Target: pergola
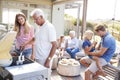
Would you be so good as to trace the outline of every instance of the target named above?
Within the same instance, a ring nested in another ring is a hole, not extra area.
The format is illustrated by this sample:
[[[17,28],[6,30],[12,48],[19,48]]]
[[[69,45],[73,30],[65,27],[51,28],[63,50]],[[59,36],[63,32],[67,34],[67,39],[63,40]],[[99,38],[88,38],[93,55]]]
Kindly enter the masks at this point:
[[[3,13],[2,13],[3,12],[2,10],[3,10],[3,8],[8,9],[9,12],[9,9],[21,9],[27,16],[28,17],[28,21],[30,17],[29,17],[29,15],[28,15],[32,9],[34,9],[34,8],[39,8],[39,7],[46,8],[48,10],[48,14],[49,14],[49,20],[52,20],[53,17],[51,17],[52,16],[52,11],[54,11],[52,10],[54,5],[56,5],[56,4],[66,4],[65,8],[78,8],[78,12],[77,15],[78,17],[77,17],[77,31],[76,32],[77,32],[77,37],[79,38],[79,35],[81,33],[81,39],[82,39],[83,33],[85,31],[86,28],[86,13],[87,13],[87,2],[88,2],[88,0],[0,0],[0,10],[1,12],[0,12],[0,22],[2,22],[2,18],[4,18],[4,17],[2,17],[3,16]],[[83,11],[82,11],[83,13],[82,13],[82,27],[81,30],[79,29],[79,23],[80,21],[79,21],[80,16],[79,15],[80,14],[80,7],[82,7],[80,6],[81,4],[80,2],[82,2],[83,5]],[[78,2],[78,3],[74,3],[74,2]],[[9,25],[9,22],[8,22],[8,25]],[[70,2],[71,4],[69,4]],[[74,4],[72,4],[73,2]],[[20,8],[19,6],[21,6]],[[7,20],[10,21],[10,20]]]

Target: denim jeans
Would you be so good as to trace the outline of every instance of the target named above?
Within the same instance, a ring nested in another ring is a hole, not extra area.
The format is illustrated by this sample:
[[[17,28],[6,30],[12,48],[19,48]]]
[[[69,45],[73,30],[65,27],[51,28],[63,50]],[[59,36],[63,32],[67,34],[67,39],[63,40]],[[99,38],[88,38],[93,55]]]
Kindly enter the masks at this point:
[[[72,48],[66,48],[67,53],[70,53],[68,54],[72,57],[70,58],[75,58],[77,52],[79,52],[79,48],[75,48],[71,49]]]
[[[32,48],[27,49],[23,50],[22,55],[23,55],[28,58],[30,59],[32,52]],[[16,55],[20,55],[21,51],[18,49],[17,49],[14,51],[18,54]]]

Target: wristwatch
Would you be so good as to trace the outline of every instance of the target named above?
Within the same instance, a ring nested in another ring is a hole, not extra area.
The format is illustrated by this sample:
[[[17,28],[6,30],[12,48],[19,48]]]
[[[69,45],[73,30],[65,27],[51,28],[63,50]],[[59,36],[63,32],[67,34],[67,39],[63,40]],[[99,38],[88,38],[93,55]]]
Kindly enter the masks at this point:
[[[51,60],[51,57],[48,57],[48,60]]]

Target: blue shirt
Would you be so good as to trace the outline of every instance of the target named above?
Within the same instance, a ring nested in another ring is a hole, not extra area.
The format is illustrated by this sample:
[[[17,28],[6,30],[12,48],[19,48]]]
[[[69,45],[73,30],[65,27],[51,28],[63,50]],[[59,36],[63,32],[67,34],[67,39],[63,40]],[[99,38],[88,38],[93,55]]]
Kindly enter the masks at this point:
[[[90,47],[91,46],[91,42],[88,40],[84,40],[83,45],[82,43],[82,48],[85,49],[85,47]],[[89,51],[92,52],[96,49],[94,48],[93,48]],[[93,57],[89,55],[88,55],[91,59]]]
[[[100,57],[104,58],[107,62],[110,62],[110,60],[114,54],[116,47],[116,42],[114,38],[111,34],[107,33],[106,34],[106,35],[102,37],[101,44],[103,48],[107,48],[107,51]]]

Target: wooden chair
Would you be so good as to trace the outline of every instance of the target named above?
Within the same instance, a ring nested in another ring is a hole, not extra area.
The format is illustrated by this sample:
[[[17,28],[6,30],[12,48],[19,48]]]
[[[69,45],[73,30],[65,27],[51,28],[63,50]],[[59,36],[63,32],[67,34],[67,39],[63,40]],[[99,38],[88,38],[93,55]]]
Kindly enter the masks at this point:
[[[120,80],[120,68],[115,67],[109,64],[105,66],[104,65],[103,69],[107,76],[106,77],[100,76],[99,76],[97,80]]]

